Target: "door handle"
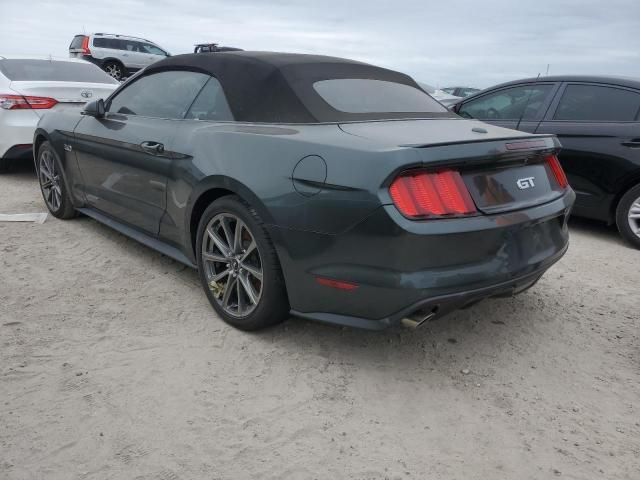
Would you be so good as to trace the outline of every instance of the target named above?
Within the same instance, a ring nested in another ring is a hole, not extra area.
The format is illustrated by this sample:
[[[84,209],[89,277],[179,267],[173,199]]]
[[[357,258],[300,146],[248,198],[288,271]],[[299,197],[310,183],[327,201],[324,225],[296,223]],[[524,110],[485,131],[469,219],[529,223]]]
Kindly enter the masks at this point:
[[[628,141],[622,142],[622,145],[627,147],[634,148],[640,148],[640,138],[635,138]]]
[[[153,141],[145,141],[140,144],[140,146],[144,151],[153,155],[161,155],[164,151],[164,145],[161,143]]]

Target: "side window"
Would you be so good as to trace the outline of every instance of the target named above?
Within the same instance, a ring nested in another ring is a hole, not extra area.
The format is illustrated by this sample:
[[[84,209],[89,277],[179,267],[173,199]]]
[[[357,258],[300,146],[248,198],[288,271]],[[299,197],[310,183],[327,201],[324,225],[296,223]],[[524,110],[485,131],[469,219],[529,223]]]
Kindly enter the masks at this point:
[[[552,89],[552,84],[538,84],[536,85],[526,85],[504,89],[481,97],[462,104],[458,113],[463,117],[487,120],[516,120],[520,118],[527,119],[535,119]]]
[[[110,39],[109,38],[108,43],[109,48],[120,50],[126,50],[126,45],[124,41],[119,39]]]
[[[191,104],[210,77],[201,73],[185,71],[166,71],[142,77],[128,85],[111,100],[108,108],[108,112],[130,115],[135,115],[158,118],[177,119],[183,119]]]
[[[93,46],[97,48],[110,48],[106,45],[108,45],[108,40],[104,38],[100,38],[96,37],[93,40]]]
[[[216,78],[211,77],[209,81],[201,91],[187,114],[185,118],[190,119],[217,121],[233,121],[234,119],[225,96],[222,88],[219,82]]]
[[[124,48],[120,45],[121,41],[119,40],[110,38],[98,37],[93,38],[93,46],[99,48],[120,49]]]
[[[166,52],[165,52],[161,49],[155,46],[148,43],[142,43],[141,41],[141,50],[143,53],[147,53],[151,54],[156,55],[166,56]]]
[[[630,121],[639,120],[640,108],[640,94],[631,91],[618,88],[604,86],[571,84],[566,87],[554,116],[554,120],[593,121]]]
[[[129,40],[118,40],[120,41],[122,46],[120,48],[124,50],[132,52],[136,52],[140,51],[139,44],[140,43],[135,41]]]

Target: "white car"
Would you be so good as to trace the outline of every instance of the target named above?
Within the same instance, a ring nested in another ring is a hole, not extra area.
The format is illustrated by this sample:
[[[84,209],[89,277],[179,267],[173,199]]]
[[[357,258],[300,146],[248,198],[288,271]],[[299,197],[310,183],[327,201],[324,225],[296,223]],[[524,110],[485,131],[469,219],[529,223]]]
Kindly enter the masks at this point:
[[[32,158],[32,142],[35,129],[42,115],[49,110],[57,110],[65,108],[81,108],[87,101],[97,98],[106,98],[120,84],[93,64],[79,60],[35,57],[16,57],[0,56],[0,171],[8,169],[10,160]]]
[[[86,35],[82,34],[74,37],[69,47],[69,57],[86,60],[97,65],[117,80],[122,80],[145,67],[170,55],[168,52],[152,41],[141,38],[116,34],[95,33]]]
[[[456,103],[463,98],[455,96],[443,91],[444,90],[437,89],[428,84],[422,82],[418,82],[419,86],[424,90],[431,96],[442,104],[446,107],[448,107]]]
[[[456,96],[452,95],[442,90],[438,89],[432,95],[433,97],[446,107],[449,107],[459,102],[463,98]]]

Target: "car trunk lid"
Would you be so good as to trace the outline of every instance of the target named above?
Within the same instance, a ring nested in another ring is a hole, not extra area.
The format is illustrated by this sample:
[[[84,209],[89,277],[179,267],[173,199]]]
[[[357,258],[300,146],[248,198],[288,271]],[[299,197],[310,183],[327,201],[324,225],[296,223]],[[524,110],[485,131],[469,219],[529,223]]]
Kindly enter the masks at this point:
[[[480,122],[455,119],[376,122],[341,124],[340,128],[346,133],[369,139],[389,146],[410,148],[417,153],[417,163],[403,166],[393,174],[392,179],[402,172],[414,169],[435,172],[449,170],[454,170],[459,173],[478,211],[485,214],[490,214],[522,209],[554,200],[564,193],[565,187],[560,185],[550,165],[550,159],[559,149],[559,142],[552,135],[536,136],[517,131],[489,125]],[[417,188],[422,188],[419,176],[413,176]]]
[[[10,89],[24,96],[29,96],[53,98],[58,102],[51,110],[57,110],[67,108],[80,108],[89,101],[100,98],[105,98],[111,94],[118,85],[105,84],[99,83],[73,82],[37,81],[13,81],[10,85]],[[34,110],[40,116],[48,110]]]
[[[404,147],[426,147],[458,143],[488,141],[498,139],[511,139],[523,137],[523,133],[518,131],[503,128],[477,121],[454,118],[439,118],[435,119],[400,120],[348,123],[339,124],[340,129],[349,134],[369,139],[378,143]]]

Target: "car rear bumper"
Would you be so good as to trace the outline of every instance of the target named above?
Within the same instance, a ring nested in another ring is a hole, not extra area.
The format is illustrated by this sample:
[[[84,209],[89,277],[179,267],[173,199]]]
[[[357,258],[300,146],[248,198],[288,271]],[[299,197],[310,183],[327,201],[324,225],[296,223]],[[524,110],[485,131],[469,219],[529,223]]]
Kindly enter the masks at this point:
[[[393,206],[385,206],[348,231],[338,235],[330,235],[279,229],[274,234],[294,315],[327,322],[372,329],[381,329],[394,325],[415,312],[441,316],[487,297],[517,293],[533,285],[548,268],[562,257],[568,246],[568,215],[575,196],[571,190],[563,196],[546,204],[508,213],[457,219],[415,222],[403,218]],[[357,287],[348,290],[332,288],[318,283],[318,277],[347,282]]]
[[[33,110],[0,110],[0,158],[30,158],[30,147],[33,141],[33,136],[40,117]]]
[[[381,330],[401,324],[405,318],[419,326],[425,320],[435,320],[456,310],[467,308],[484,299],[492,297],[508,297],[521,293],[530,288],[540,279],[546,269],[542,269],[531,274],[502,283],[472,290],[465,290],[447,295],[422,299],[382,319],[369,319],[344,315],[318,312],[312,313],[303,313],[292,310],[291,314],[306,319],[328,323],[372,330]],[[566,249],[560,252],[556,261],[564,255]]]

